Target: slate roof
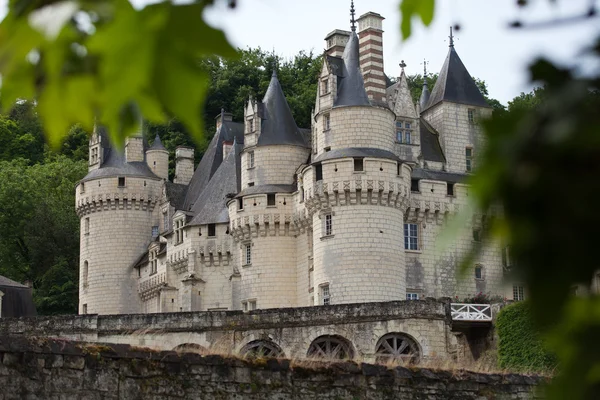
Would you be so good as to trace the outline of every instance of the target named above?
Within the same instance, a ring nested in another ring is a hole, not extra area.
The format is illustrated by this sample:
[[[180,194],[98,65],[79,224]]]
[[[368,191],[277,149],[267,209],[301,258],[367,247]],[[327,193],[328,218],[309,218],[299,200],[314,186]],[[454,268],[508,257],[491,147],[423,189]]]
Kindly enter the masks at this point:
[[[425,161],[445,162],[446,160],[439,142],[439,133],[424,119],[420,117],[420,131],[421,153]]]
[[[192,208],[194,216],[189,225],[199,225],[213,223],[225,223],[229,221],[228,209],[226,205],[227,201],[240,190],[240,179],[241,175],[240,166],[240,153],[243,146],[235,142],[232,148],[213,176],[208,184],[196,201]]]
[[[165,181],[166,194],[168,199],[172,206],[176,209],[181,209],[183,206],[187,192],[188,187],[187,185],[174,183],[167,181]]]
[[[104,161],[99,168],[91,171],[81,180],[83,182],[99,178],[122,176],[128,176],[145,177],[159,179],[151,170],[145,161],[139,162],[127,162],[124,153],[110,147],[104,149]]]
[[[190,210],[209,182],[211,178],[219,167],[223,160],[223,142],[236,142],[240,144],[244,142],[244,124],[228,121],[224,121],[213,137],[200,162],[196,169],[192,178],[188,186],[188,189],[181,209],[186,210]]]
[[[462,62],[453,46],[451,46],[449,52],[440,72],[438,78],[429,98],[427,105],[424,109],[427,109],[443,101],[483,107],[489,107],[485,99],[479,90],[473,79]]]
[[[334,102],[334,106],[371,105],[365,90],[363,77],[360,69],[359,48],[359,41],[356,32],[352,31],[343,53],[342,57],[343,63],[343,72],[341,76],[338,75],[337,96]]]
[[[15,281],[3,276],[0,276],[0,287],[13,287],[28,288],[27,286]]]
[[[270,145],[294,145],[308,147],[305,137],[300,131],[295,122],[275,71],[274,71],[268,88],[261,104],[262,117],[261,128],[261,132],[257,142],[257,146]]]
[[[380,149],[370,148],[346,148],[342,149],[338,149],[332,150],[328,152],[323,153],[316,158],[312,163],[317,163],[328,160],[341,158],[352,157],[366,157],[381,158],[388,159],[396,161],[402,161],[397,155],[389,151]]]
[[[162,143],[162,142],[159,135],[157,133],[156,136],[152,145],[149,149],[150,150],[162,150],[167,151],[167,150]]]
[[[17,282],[3,276],[0,276],[0,290],[3,294],[2,299],[1,317],[12,317],[33,316],[37,315],[35,306],[33,302],[32,293],[30,288]]]
[[[468,179],[469,175],[466,174],[452,173],[441,171],[430,170],[418,168],[414,168],[412,172],[412,178],[417,179],[425,179],[439,181],[443,181],[451,183],[463,183]]]

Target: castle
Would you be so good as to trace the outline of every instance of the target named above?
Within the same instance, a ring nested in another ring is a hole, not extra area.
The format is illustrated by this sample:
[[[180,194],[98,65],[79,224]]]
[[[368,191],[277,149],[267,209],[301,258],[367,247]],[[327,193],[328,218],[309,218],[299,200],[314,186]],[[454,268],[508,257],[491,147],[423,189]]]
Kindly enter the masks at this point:
[[[370,11],[353,21],[351,31],[335,30],[325,37],[327,49],[320,74],[310,130],[297,127],[275,72],[262,101],[249,99],[244,111],[244,121],[236,122],[224,110],[217,118],[216,132],[198,167],[194,169],[194,149],[183,147],[176,149],[176,171],[173,183],[168,180],[169,154],[157,136],[149,147],[140,133],[128,139],[123,153],[114,150],[101,127],[96,129],[90,140],[89,172],[76,187],[76,210],[81,220],[79,314],[118,314],[279,308],[421,299],[427,297],[466,297],[481,292],[517,300],[524,298],[523,286],[505,279],[506,258],[501,244],[483,240],[481,253],[461,280],[456,272],[467,249],[478,241],[488,215],[473,215],[455,235],[452,245],[442,252],[435,244],[448,219],[469,204],[469,187],[466,183],[482,146],[482,134],[477,121],[492,112],[458,55],[451,37],[448,54],[432,91],[425,85],[418,105],[413,103],[403,67],[395,84],[383,73],[383,16]]]

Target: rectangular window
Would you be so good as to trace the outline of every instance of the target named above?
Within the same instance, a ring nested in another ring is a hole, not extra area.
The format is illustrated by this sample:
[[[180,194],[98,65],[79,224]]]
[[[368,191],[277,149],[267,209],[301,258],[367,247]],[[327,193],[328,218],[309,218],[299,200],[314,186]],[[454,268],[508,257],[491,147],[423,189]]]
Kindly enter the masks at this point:
[[[158,261],[157,256],[157,251],[155,250],[151,250],[153,251],[150,251],[149,259],[150,269],[150,275],[156,274],[157,272]]]
[[[257,304],[256,300],[251,300],[247,303],[249,303],[249,310],[252,311],[257,309]]]
[[[473,241],[478,242],[482,241],[481,240],[481,238],[480,233],[481,233],[480,229],[473,229],[472,233],[473,239]]]
[[[84,221],[84,231],[85,235],[89,235],[90,226],[90,222],[89,217],[86,217]]]
[[[80,193],[84,193],[85,191],[85,184],[82,182],[80,185]]]
[[[518,301],[523,301],[524,299],[524,287],[522,286],[514,285],[513,288],[513,300]]]
[[[322,94],[326,94],[329,93],[329,81],[330,80],[326,79],[322,81],[323,85],[323,90]]]
[[[215,237],[216,235],[216,224],[208,224],[208,236],[211,237]]]
[[[254,122],[253,118],[249,118],[251,119],[248,119],[248,133],[253,132],[254,130]]]
[[[249,243],[245,245],[245,265],[251,265],[252,259],[251,248],[251,244]]]
[[[418,193],[419,191],[419,180],[417,179],[411,179],[411,192],[414,192]]]
[[[267,206],[275,206],[276,204],[276,199],[275,194],[267,194]]]
[[[323,180],[322,167],[322,166],[323,165],[319,164],[315,166],[315,177],[316,181],[320,181]]]
[[[169,225],[169,223],[168,212],[166,211],[164,212],[163,213],[163,230],[166,231]]]
[[[418,300],[419,298],[419,297],[418,293],[407,293],[406,296],[406,300]]]
[[[468,148],[468,146],[465,150],[465,151],[466,171],[471,173],[472,169],[473,152],[472,148]]]
[[[396,137],[398,142],[401,143],[403,142],[403,129],[402,131],[403,122],[401,121],[396,121]]]
[[[254,182],[249,182],[248,185],[248,187],[253,187],[254,186]]]
[[[178,220],[174,222],[175,240],[175,244],[179,244],[183,242],[183,234],[184,220]]]
[[[363,172],[364,170],[364,160],[361,158],[355,158],[354,161],[354,171],[357,172]]]
[[[152,229],[152,238],[157,238],[159,234],[159,227],[157,226],[153,226]]]
[[[243,300],[242,305],[243,311],[246,312],[248,311],[248,302],[244,301]]]
[[[475,279],[479,279],[479,280],[483,279],[483,271],[482,266],[476,266],[475,269]]]
[[[254,151],[250,151],[249,153],[248,151],[248,168],[254,168],[255,164]]]
[[[418,224],[404,224],[404,242],[406,250],[418,250]]]
[[[330,303],[330,296],[329,285],[324,285],[320,287],[321,291],[321,304],[324,305],[329,305]]]
[[[323,120],[323,130],[326,131],[330,130],[330,116],[329,114],[325,114]]]
[[[243,210],[244,206],[243,198],[238,198],[238,210]]]
[[[125,177],[118,177],[118,187],[125,187]]]
[[[454,196],[454,183],[447,183],[447,195],[450,196]]]
[[[333,234],[332,231],[332,214],[326,214],[325,217],[325,236],[329,236]]]
[[[468,119],[469,123],[474,123],[475,121],[475,110],[473,109],[468,109]]]
[[[88,313],[88,309],[87,304],[83,304],[82,307],[82,314],[84,315]]]
[[[411,131],[409,130],[405,130],[405,144],[411,144]]]

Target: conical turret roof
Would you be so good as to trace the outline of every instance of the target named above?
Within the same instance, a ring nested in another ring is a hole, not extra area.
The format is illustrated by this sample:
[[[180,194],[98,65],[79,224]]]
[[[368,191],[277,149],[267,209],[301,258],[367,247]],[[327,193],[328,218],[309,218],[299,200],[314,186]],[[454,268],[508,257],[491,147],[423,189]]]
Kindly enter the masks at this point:
[[[257,146],[266,145],[295,145],[307,147],[308,145],[304,137],[297,126],[285,97],[279,81],[274,70],[269,86],[264,97],[261,105],[262,111],[261,133],[258,139]]]
[[[149,149],[150,150],[162,150],[167,151],[167,150],[162,143],[162,142],[159,135],[157,133],[154,140],[154,141],[152,145]]]
[[[370,104],[364,85],[363,75],[360,69],[359,46],[359,41],[355,31],[352,31],[343,53],[342,57],[343,63],[343,72],[342,76],[338,78],[337,96],[333,105],[335,106],[370,105]]]
[[[428,102],[424,109],[430,108],[440,102],[445,101],[469,105],[484,107],[489,107],[485,99],[479,90],[474,80],[469,73],[458,55],[452,43],[447,56],[443,65],[436,83],[432,91]]]

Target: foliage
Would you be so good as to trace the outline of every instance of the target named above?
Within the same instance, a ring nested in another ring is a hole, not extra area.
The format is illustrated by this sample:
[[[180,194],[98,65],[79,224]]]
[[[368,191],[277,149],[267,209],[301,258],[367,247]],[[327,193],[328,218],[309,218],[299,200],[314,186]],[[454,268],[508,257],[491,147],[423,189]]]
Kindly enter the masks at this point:
[[[497,295],[491,295],[487,293],[480,292],[476,294],[465,298],[460,302],[458,296],[456,296],[456,301],[461,303],[470,304],[488,304],[501,303],[507,301],[504,297]]]
[[[203,125],[201,112],[209,82],[207,74],[197,65],[200,57],[211,55],[234,57],[236,52],[228,43],[223,33],[208,26],[202,18],[202,12],[210,0],[200,0],[184,4],[168,1],[157,2],[137,11],[127,0],[74,0],[69,2],[56,0],[11,0],[8,13],[0,25],[0,73],[3,79],[1,97],[3,108],[8,109],[19,99],[36,100],[49,142],[56,150],[73,124],[79,123],[89,132],[96,121],[108,127],[113,143],[121,145],[125,136],[134,131],[141,115],[154,122],[166,122],[169,117],[177,117],[196,138],[200,138]]]
[[[497,333],[499,338],[498,351],[498,357],[499,367],[512,370],[527,372],[532,371],[545,372],[555,370],[557,363],[556,356],[550,352],[540,336],[540,334],[534,325],[530,311],[530,305],[526,302],[519,302],[514,304],[504,307],[498,315],[496,322]]]
[[[28,281],[33,282],[35,301],[40,314],[73,313],[77,311],[77,297],[79,238],[79,220],[73,209],[75,183],[85,175],[87,163],[82,161],[74,161],[64,156],[55,155],[45,163],[29,166],[27,160],[0,161],[0,233],[0,274],[21,282]]]
[[[429,26],[433,19],[435,7],[435,0],[403,0],[400,2],[401,24],[401,31],[403,39],[407,39],[411,35],[412,27],[412,20],[414,16],[418,16],[425,26]]]

